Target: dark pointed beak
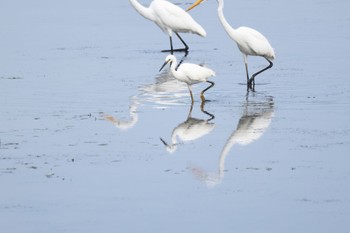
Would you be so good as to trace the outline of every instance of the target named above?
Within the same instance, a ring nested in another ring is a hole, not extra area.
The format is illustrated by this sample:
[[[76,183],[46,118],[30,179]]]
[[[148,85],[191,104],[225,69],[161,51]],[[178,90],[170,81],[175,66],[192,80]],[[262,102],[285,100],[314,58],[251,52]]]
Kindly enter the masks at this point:
[[[160,68],[159,72],[167,65],[169,61],[165,61],[161,68]]]
[[[168,143],[166,143],[161,137],[160,139],[166,147],[167,145],[168,147]]]

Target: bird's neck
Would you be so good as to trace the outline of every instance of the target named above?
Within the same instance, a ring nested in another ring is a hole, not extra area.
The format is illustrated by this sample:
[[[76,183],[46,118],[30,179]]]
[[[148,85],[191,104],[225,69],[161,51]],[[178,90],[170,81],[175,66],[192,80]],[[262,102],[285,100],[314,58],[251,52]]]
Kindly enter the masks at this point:
[[[225,30],[229,35],[230,36],[235,40],[237,40],[237,32],[227,21],[223,13],[224,3],[224,1],[223,0],[219,0],[218,3],[218,15],[221,22]]]
[[[171,71],[175,77],[176,69],[176,68],[178,64],[176,60],[175,60],[171,62],[171,66],[170,67]]]
[[[154,15],[152,10],[149,6],[148,8],[139,3],[137,0],[129,0],[130,2],[137,12],[145,18],[151,20],[155,20],[154,17]]]

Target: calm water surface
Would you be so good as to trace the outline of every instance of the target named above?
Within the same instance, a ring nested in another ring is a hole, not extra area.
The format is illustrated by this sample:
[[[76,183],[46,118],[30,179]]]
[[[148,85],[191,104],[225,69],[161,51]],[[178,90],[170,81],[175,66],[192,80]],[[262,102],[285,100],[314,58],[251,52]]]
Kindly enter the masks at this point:
[[[151,22],[146,21],[133,9],[128,1],[30,1],[13,0],[3,3],[0,10],[0,105],[0,223],[4,232],[250,232],[345,232],[350,226],[350,169],[349,165],[350,133],[350,84],[348,75],[350,31],[350,2],[321,0],[280,2],[276,0],[264,1],[226,1],[224,13],[233,27],[250,26],[259,30],[268,38],[275,50],[277,58],[273,68],[256,78],[256,92],[246,92],[243,59],[236,46],[226,35],[217,17],[215,1],[207,1],[190,13],[207,30],[206,39],[193,35],[182,35],[190,46],[190,52],[184,59],[188,62],[205,65],[216,71],[215,86],[206,93],[208,101],[202,107],[198,93],[208,85],[200,84],[193,86],[195,101],[192,107],[186,86],[174,80],[167,70],[158,72],[167,54],[159,51],[168,48],[168,38]],[[266,61],[260,58],[249,58],[251,72],[263,68]],[[175,1],[180,7],[187,8],[191,2]],[[176,53],[180,60],[184,54]],[[146,5],[151,1],[139,1]]]

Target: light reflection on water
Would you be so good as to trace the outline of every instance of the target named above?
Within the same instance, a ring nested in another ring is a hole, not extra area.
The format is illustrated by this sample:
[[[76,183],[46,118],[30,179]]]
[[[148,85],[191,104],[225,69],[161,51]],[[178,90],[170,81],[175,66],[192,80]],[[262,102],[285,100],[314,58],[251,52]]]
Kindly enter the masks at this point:
[[[225,170],[225,161],[227,156],[231,151],[234,145],[247,146],[255,141],[260,139],[269,127],[274,116],[274,98],[263,93],[255,92],[247,92],[245,99],[239,107],[242,108],[242,114],[238,122],[236,127],[226,141],[220,153],[217,166],[218,168],[216,172],[207,171],[198,166],[191,164],[188,168],[196,178],[210,188],[214,187],[223,181]],[[116,116],[105,114],[103,115],[104,119],[110,122],[117,128],[121,130],[128,130],[135,126],[139,120],[138,113],[138,107],[142,104],[152,108],[160,108],[165,109],[173,106],[184,105],[189,102],[189,97],[187,85],[180,82],[173,78],[169,71],[165,71],[155,76],[155,83],[144,85],[138,88],[140,94],[130,97],[129,111],[130,119],[123,120]],[[192,113],[194,106],[189,103],[189,110],[185,120],[181,120],[179,124],[175,126],[168,137],[160,137],[161,142],[163,143],[167,152],[172,154],[176,152],[178,147],[189,142],[193,142],[213,132],[215,128],[215,116],[211,113],[205,110],[205,102],[201,102],[200,109],[204,116],[193,117]]]
[[[103,118],[108,121],[112,123],[115,127],[121,130],[126,130],[130,129],[136,125],[138,121],[139,118],[138,117],[137,109],[140,103],[138,101],[136,96],[132,96],[130,99],[129,111],[130,119],[126,120],[120,119],[111,115],[109,115],[103,114]]]
[[[144,85],[138,88],[140,93],[139,98],[145,103],[151,104],[152,107],[157,108],[165,108],[170,106],[179,105],[183,105],[187,102],[189,97],[187,85],[175,79],[169,71],[165,70],[164,71],[156,75],[155,79],[155,83]]]
[[[245,80],[241,56],[220,26],[215,10],[218,4],[208,0],[207,7],[192,12],[209,33],[205,39],[185,35],[191,45],[191,59],[206,62],[218,72],[216,86],[209,92],[214,101],[206,104],[207,110],[216,117],[208,123],[215,124],[214,130],[187,144],[177,144],[177,150],[170,155],[160,140],[159,135],[169,143],[173,128],[186,119],[190,106],[190,97],[186,86],[172,79],[167,72],[157,73],[165,54],[158,52],[169,45],[157,27],[141,19],[127,1],[81,2],[77,0],[65,5],[58,1],[55,7],[43,1],[34,5],[25,0],[20,2],[26,6],[19,8],[19,1],[8,1],[2,8],[3,26],[1,57],[0,90],[1,113],[0,146],[1,211],[3,232],[60,232],[74,229],[78,232],[112,231],[117,228],[121,232],[181,232],[185,229],[190,232],[276,232],[345,232],[349,227],[349,166],[350,130],[348,122],[350,90],[347,69],[349,61],[349,35],[349,1],[225,1],[228,18],[230,9],[234,12],[228,20],[234,24],[252,26],[266,33],[276,49],[278,58],[273,69],[257,79],[257,91],[264,91],[266,95],[260,93],[244,98],[245,87],[236,84]],[[196,111],[196,104],[193,108],[193,117],[206,120],[211,117]],[[101,110],[110,121],[98,121]],[[253,68],[261,64],[259,60],[250,59]],[[272,153],[257,154],[270,146]],[[274,172],[266,172],[263,168],[270,165]],[[134,22],[134,29],[122,22]],[[137,62],[142,69],[136,70],[133,62]],[[260,121],[261,126],[254,131],[254,125]],[[244,168],[257,167],[259,172]],[[47,33],[42,41],[42,31]],[[147,43],[141,43],[140,35]],[[208,191],[206,186],[215,188]]]
[[[188,167],[193,176],[210,188],[217,186],[223,181],[225,172],[225,161],[227,156],[235,145],[240,146],[247,146],[260,139],[269,127],[274,116],[275,106],[274,101],[274,97],[256,92],[248,92],[244,100],[240,106],[242,113],[236,127],[228,137],[218,157],[217,171],[208,171],[192,163]],[[104,119],[110,122],[116,127],[121,130],[126,130],[130,129],[136,125],[139,119],[137,110],[141,101],[150,103],[152,107],[158,108],[165,108],[177,105],[184,105],[186,101],[189,97],[186,85],[172,78],[170,72],[164,72],[155,78],[155,83],[146,85],[139,88],[141,95],[130,97],[130,103],[129,110],[130,118],[127,120],[120,120],[117,116],[105,115]],[[200,109],[203,115],[192,117],[193,105],[189,105],[189,111],[184,121],[175,126],[169,136],[161,137],[160,139],[168,153],[176,153],[178,147],[189,142],[193,142],[213,132],[215,128],[215,116],[211,113],[205,110],[205,103],[201,103]]]
[[[117,116],[113,116],[106,113],[102,113],[102,117],[106,120],[110,122],[116,127],[121,130],[128,130],[132,128],[137,124],[138,120],[138,107],[142,104],[156,108],[167,108],[172,106],[183,105],[186,103],[189,97],[187,85],[178,81],[168,71],[164,71],[156,75],[154,83],[143,85],[138,88],[139,94],[134,96],[130,97],[129,111],[130,119],[121,119]]]
[[[121,119],[118,117],[103,113],[102,112],[102,117],[106,120],[110,122],[118,128],[122,130],[126,130],[130,129],[136,125],[138,121],[138,116],[137,109],[140,104],[148,105],[156,109],[164,109],[173,106],[185,105],[187,103],[190,96],[188,90],[187,84],[186,84],[175,79],[170,71],[171,70],[165,70],[160,73],[156,75],[154,83],[146,84],[139,87],[138,90],[139,94],[134,96],[130,97],[129,111],[130,119],[126,120]],[[186,58],[189,53],[184,53],[186,54],[180,59],[179,66]],[[202,105],[202,111],[210,116],[212,115],[205,111]],[[192,104],[190,111],[189,116],[192,111],[193,106]]]

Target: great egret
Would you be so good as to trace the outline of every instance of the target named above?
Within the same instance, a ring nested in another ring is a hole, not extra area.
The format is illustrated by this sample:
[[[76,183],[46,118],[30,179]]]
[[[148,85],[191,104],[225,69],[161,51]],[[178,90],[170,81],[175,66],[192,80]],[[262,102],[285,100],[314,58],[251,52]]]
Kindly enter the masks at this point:
[[[173,53],[173,51],[188,51],[189,47],[180,36],[178,33],[191,33],[199,35],[205,37],[207,32],[185,11],[181,8],[167,1],[163,0],[153,0],[148,8],[145,7],[136,0],[129,0],[130,2],[137,12],[141,14],[145,18],[152,21],[161,28],[161,30],[169,35],[170,41],[170,50],[164,50],[161,52],[169,52]],[[173,49],[172,36],[173,32],[176,34],[185,47],[180,49]]]
[[[255,85],[255,77],[259,74],[272,67],[273,65],[272,61],[274,60],[275,54],[273,49],[267,39],[259,32],[254,29],[247,27],[240,27],[236,29],[232,28],[225,18],[223,12],[224,4],[224,0],[217,0],[218,4],[218,15],[221,22],[228,35],[236,42],[239,49],[243,55],[244,59],[245,66],[247,79],[247,84],[250,88],[253,82]],[[267,67],[255,73],[249,79],[248,68],[248,63],[247,59],[248,55],[253,56],[260,56],[265,58],[269,63]],[[194,4],[190,6],[187,10],[188,11],[200,4],[204,0],[197,0]]]
[[[187,84],[191,97],[192,103],[194,102],[193,93],[192,95],[191,85],[202,82],[207,82],[211,84],[210,86],[205,89],[201,92],[201,98],[203,102],[205,101],[204,94],[207,90],[214,86],[214,82],[208,80],[209,77],[215,76],[215,72],[212,70],[208,68],[200,66],[196,64],[188,63],[183,63],[179,66],[178,66],[176,57],[173,55],[168,55],[165,60],[164,64],[162,66],[159,71],[161,71],[164,67],[166,65],[170,62],[170,68],[173,75],[177,80],[184,82]]]

